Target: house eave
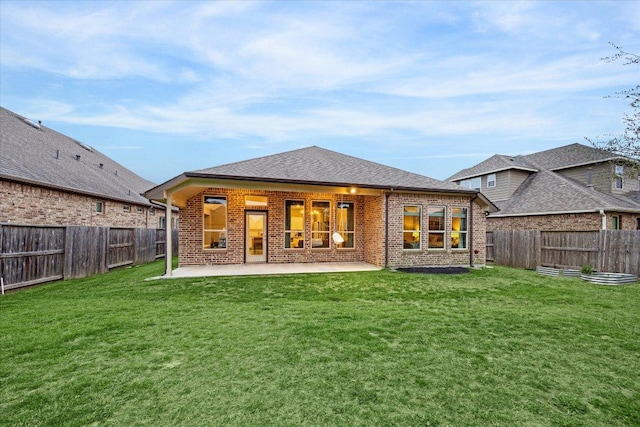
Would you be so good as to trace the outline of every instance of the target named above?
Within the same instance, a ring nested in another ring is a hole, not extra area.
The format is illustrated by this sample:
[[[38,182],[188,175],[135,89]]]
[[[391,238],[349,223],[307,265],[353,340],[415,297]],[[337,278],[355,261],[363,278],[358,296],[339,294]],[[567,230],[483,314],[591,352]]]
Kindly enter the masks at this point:
[[[3,180],[20,184],[25,184],[49,189],[68,193],[91,197],[98,199],[127,203],[128,204],[149,207],[153,205],[149,202],[151,201],[142,202],[123,197],[120,198],[115,196],[109,195],[68,187],[53,184],[40,181],[27,179],[8,175],[0,174],[0,180]]]
[[[598,207],[598,208],[575,210],[555,211],[533,212],[518,213],[504,214],[497,213],[489,215],[488,218],[519,217],[528,216],[562,215],[565,214],[577,214],[592,213],[609,212],[632,213],[640,213],[640,209],[625,208],[607,207]]]
[[[540,171],[538,169],[516,166],[507,166],[507,167],[495,169],[492,169],[469,175],[461,176],[463,177],[450,178],[449,181],[453,182],[473,178],[479,177],[490,174],[514,169],[529,172],[535,173]]]

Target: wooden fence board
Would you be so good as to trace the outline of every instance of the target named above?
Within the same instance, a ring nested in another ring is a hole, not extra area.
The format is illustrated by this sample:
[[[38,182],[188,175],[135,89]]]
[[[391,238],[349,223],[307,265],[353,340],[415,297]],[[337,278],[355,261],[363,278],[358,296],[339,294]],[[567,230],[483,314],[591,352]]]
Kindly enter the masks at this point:
[[[106,272],[119,266],[150,262],[165,256],[165,230],[147,229],[130,229],[99,227],[67,226],[42,226],[11,224],[0,224],[0,275],[7,290],[67,278],[78,278]],[[178,252],[178,231],[173,229],[174,254]]]
[[[640,231],[622,230],[568,231],[506,230],[496,230],[490,233],[492,245],[495,263],[516,267],[534,269],[537,265],[550,267],[579,269],[586,264],[599,271],[640,275]],[[489,245],[486,252],[489,253]]]

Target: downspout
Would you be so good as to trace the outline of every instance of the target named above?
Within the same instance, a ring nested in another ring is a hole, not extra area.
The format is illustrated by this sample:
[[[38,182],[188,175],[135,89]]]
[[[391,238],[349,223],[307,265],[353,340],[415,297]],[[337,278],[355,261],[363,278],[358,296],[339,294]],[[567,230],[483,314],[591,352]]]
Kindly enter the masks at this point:
[[[167,191],[165,194],[166,195],[165,214],[165,261],[166,268],[165,273],[166,276],[172,276],[172,211],[171,193]]]
[[[394,189],[390,189],[390,191],[385,193],[385,255],[384,268],[388,268],[389,248],[389,198]]]
[[[607,223],[606,214],[604,210],[602,209],[600,209],[599,213],[601,217],[601,228],[602,230],[606,230],[607,228]]]
[[[469,222],[468,226],[469,230],[469,245],[470,267],[474,268],[474,263],[473,236],[474,229],[473,224],[474,224],[473,209],[474,202],[478,197],[476,194],[470,201],[469,218]]]

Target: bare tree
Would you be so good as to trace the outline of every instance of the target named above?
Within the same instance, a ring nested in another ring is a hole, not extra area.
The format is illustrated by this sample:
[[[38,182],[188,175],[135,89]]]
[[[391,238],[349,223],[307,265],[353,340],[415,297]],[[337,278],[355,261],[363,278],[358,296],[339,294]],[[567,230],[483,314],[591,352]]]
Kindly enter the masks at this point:
[[[623,133],[618,135],[604,135],[594,140],[586,138],[593,146],[607,151],[617,156],[623,157],[629,160],[624,161],[627,173],[632,176],[637,176],[640,171],[640,84],[632,88],[618,92],[606,98],[614,97],[627,100],[632,108],[632,113],[625,113],[622,120],[625,127]],[[640,66],[640,55],[628,52],[621,47],[611,43],[610,44],[618,51],[614,56],[600,58],[607,62],[612,62],[620,60],[626,61],[622,65],[629,66]]]

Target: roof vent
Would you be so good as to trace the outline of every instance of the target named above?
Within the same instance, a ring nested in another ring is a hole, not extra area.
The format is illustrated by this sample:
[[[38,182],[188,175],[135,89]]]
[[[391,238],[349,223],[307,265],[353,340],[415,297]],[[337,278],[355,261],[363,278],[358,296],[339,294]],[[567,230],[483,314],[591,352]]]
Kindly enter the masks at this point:
[[[77,144],[86,150],[90,152],[93,152],[93,148],[88,145],[76,140],[74,140]]]
[[[79,161],[81,157],[81,155],[76,155],[76,160]]]
[[[26,118],[24,118],[25,123],[26,123],[35,128],[36,129],[40,130],[41,128],[41,121],[36,122],[30,119]]]
[[[99,166],[100,169],[103,169],[104,168],[104,164],[102,163],[100,163]]]

